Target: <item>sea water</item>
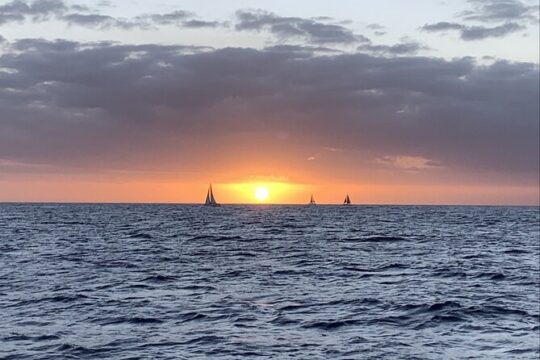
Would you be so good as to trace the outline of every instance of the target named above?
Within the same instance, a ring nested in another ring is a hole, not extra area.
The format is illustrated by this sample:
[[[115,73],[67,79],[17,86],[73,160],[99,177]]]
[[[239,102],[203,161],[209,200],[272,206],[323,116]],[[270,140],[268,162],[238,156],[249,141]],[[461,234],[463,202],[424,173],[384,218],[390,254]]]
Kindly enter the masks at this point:
[[[299,359],[381,358],[394,359],[538,359],[540,353],[539,280],[540,275],[539,207],[369,206],[222,206],[174,205],[4,204],[0,208],[0,358],[13,359],[107,358],[130,359],[282,358]]]

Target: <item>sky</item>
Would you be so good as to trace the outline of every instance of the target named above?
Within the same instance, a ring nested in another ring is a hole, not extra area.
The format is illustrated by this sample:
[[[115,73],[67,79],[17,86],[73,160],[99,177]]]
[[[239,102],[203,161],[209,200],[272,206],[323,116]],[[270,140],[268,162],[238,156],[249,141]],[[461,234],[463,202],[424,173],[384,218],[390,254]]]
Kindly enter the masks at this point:
[[[218,201],[225,203],[308,203],[311,193],[319,203],[341,203],[347,192],[355,204],[488,204],[539,205],[539,1],[526,0],[421,0],[259,1],[128,1],[0,0],[0,201],[71,202],[202,202],[211,182]],[[253,196],[257,188],[266,187],[269,197],[263,201]]]

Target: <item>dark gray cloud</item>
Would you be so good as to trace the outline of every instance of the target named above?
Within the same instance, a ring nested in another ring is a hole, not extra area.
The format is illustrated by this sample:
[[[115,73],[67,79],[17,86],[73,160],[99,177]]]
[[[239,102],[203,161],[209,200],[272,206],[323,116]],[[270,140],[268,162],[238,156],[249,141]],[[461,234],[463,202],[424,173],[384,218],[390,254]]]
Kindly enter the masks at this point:
[[[140,164],[172,156],[177,160],[194,156],[200,147],[195,146],[185,154],[179,149],[193,141],[204,137],[217,148],[237,134],[286,134],[295,147],[303,145],[344,148],[379,156],[415,156],[430,160],[453,172],[496,173],[538,182],[539,70],[537,64],[500,62],[487,66],[476,65],[472,59],[465,58],[448,61],[426,57],[379,57],[360,53],[316,56],[306,47],[276,47],[265,50],[230,48],[216,50],[177,46],[141,45],[121,45],[110,43],[81,44],[67,41],[52,42],[30,39],[13,43],[16,51],[3,54],[0,59],[0,86],[0,158],[37,164],[66,165],[111,166],[131,161]]]
[[[264,50],[267,52],[274,52],[287,54],[290,56],[294,54],[305,57],[311,57],[315,54],[336,54],[343,53],[343,51],[338,50],[331,48],[320,46],[298,45],[287,45],[282,44],[266,47]]]
[[[194,13],[188,11],[178,10],[169,13],[161,14],[156,14],[148,15],[142,18],[148,18],[157,24],[168,25],[177,25],[181,23],[194,17]]]
[[[196,18],[196,14],[192,12],[179,10],[168,13],[162,14],[154,14],[137,17],[141,21],[149,21],[156,25],[173,25],[181,27],[192,28],[214,27],[225,26],[226,24],[221,22],[215,21],[210,21],[200,20]]]
[[[79,12],[90,12],[92,11],[88,6],[79,4],[75,4],[70,7],[71,9],[71,10]]]
[[[516,23],[509,22],[498,26],[490,27],[476,26],[466,27],[461,30],[461,38],[464,40],[479,40],[487,38],[498,37],[503,37],[509,34],[517,32],[525,29],[525,27]]]
[[[304,39],[310,42],[320,44],[347,44],[368,41],[366,37],[355,34],[349,29],[344,26],[322,22],[321,19],[308,19],[296,17],[282,17],[267,11],[259,10],[255,11],[241,10],[236,12],[237,21],[235,28],[241,31],[245,30],[254,31],[268,31],[281,39]],[[327,21],[326,17],[322,20]]]
[[[145,30],[157,25],[174,25],[179,27],[194,28],[225,26],[227,24],[216,21],[208,21],[197,19],[196,14],[187,11],[179,10],[163,14],[148,14],[126,19],[114,17],[95,12],[87,6],[79,4],[69,5],[65,2],[61,0],[37,0],[31,1],[15,0],[4,5],[0,6],[0,25],[10,22],[16,21],[21,22],[29,19],[36,22],[48,20],[52,18],[65,22],[70,25],[74,25],[93,28],[104,29],[115,27],[125,29],[140,28]]]
[[[183,27],[190,28],[214,28],[222,26],[226,26],[226,23],[217,21],[208,21],[193,19],[185,21],[182,24]]]
[[[463,20],[485,22],[502,22],[528,20],[538,20],[538,4],[533,7],[522,1],[516,0],[469,0],[468,2],[472,7],[472,9],[464,11],[460,15]]]
[[[28,17],[29,17],[36,21],[40,20],[42,21],[47,19],[51,16],[60,14],[66,10],[67,6],[60,0],[36,0],[32,2],[27,2],[20,0],[15,0],[0,6],[0,25],[14,21],[23,21]]]
[[[66,22],[70,25],[76,25],[86,27],[104,29],[115,27],[120,28],[127,29],[131,29],[136,27],[143,28],[148,27],[145,23],[126,20],[118,19],[110,16],[97,14],[89,14],[72,13],[61,16],[61,19]]]
[[[358,50],[365,51],[376,54],[402,55],[413,55],[417,53],[422,50],[427,50],[428,48],[417,42],[405,42],[392,45],[381,45],[365,44],[358,47]]]
[[[429,32],[444,32],[450,30],[456,30],[460,32],[460,38],[467,41],[480,40],[488,38],[496,38],[505,36],[525,29],[525,27],[516,23],[510,22],[500,25],[491,27],[485,26],[469,26],[453,22],[441,22],[437,23],[424,25],[421,30]]]
[[[488,38],[500,38],[516,32],[523,31],[527,28],[523,23],[532,20],[537,26],[539,6],[530,6],[519,0],[467,0],[472,9],[461,12],[458,16],[461,20],[477,22],[483,25],[469,25],[461,23],[444,21],[425,25],[420,29],[429,32],[443,32],[451,30],[459,31],[461,39],[468,41],[477,40],[482,40]]]

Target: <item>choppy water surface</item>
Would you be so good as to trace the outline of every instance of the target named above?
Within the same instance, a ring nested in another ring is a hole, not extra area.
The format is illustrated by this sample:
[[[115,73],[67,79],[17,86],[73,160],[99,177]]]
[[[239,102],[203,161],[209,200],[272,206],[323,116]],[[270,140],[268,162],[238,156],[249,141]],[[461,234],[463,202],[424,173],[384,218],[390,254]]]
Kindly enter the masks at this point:
[[[304,359],[363,358],[441,358],[537,359],[540,353],[539,280],[539,209],[503,207],[279,206],[225,206],[218,208],[166,205],[0,205],[0,358],[166,358],[175,359],[220,358],[299,358]]]

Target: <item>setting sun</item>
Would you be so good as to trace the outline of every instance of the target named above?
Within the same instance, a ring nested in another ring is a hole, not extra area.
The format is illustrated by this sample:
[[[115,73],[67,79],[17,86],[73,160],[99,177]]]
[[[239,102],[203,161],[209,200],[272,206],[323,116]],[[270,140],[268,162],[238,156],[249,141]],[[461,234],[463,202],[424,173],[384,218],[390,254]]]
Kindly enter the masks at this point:
[[[254,182],[243,182],[223,184],[218,185],[220,197],[224,203],[241,203],[245,204],[256,203],[269,203],[274,204],[299,203],[305,196],[306,191],[303,184],[299,184],[273,181],[256,181]]]
[[[265,187],[257,187],[254,194],[256,199],[259,201],[264,201],[268,198],[269,192],[267,188]]]

